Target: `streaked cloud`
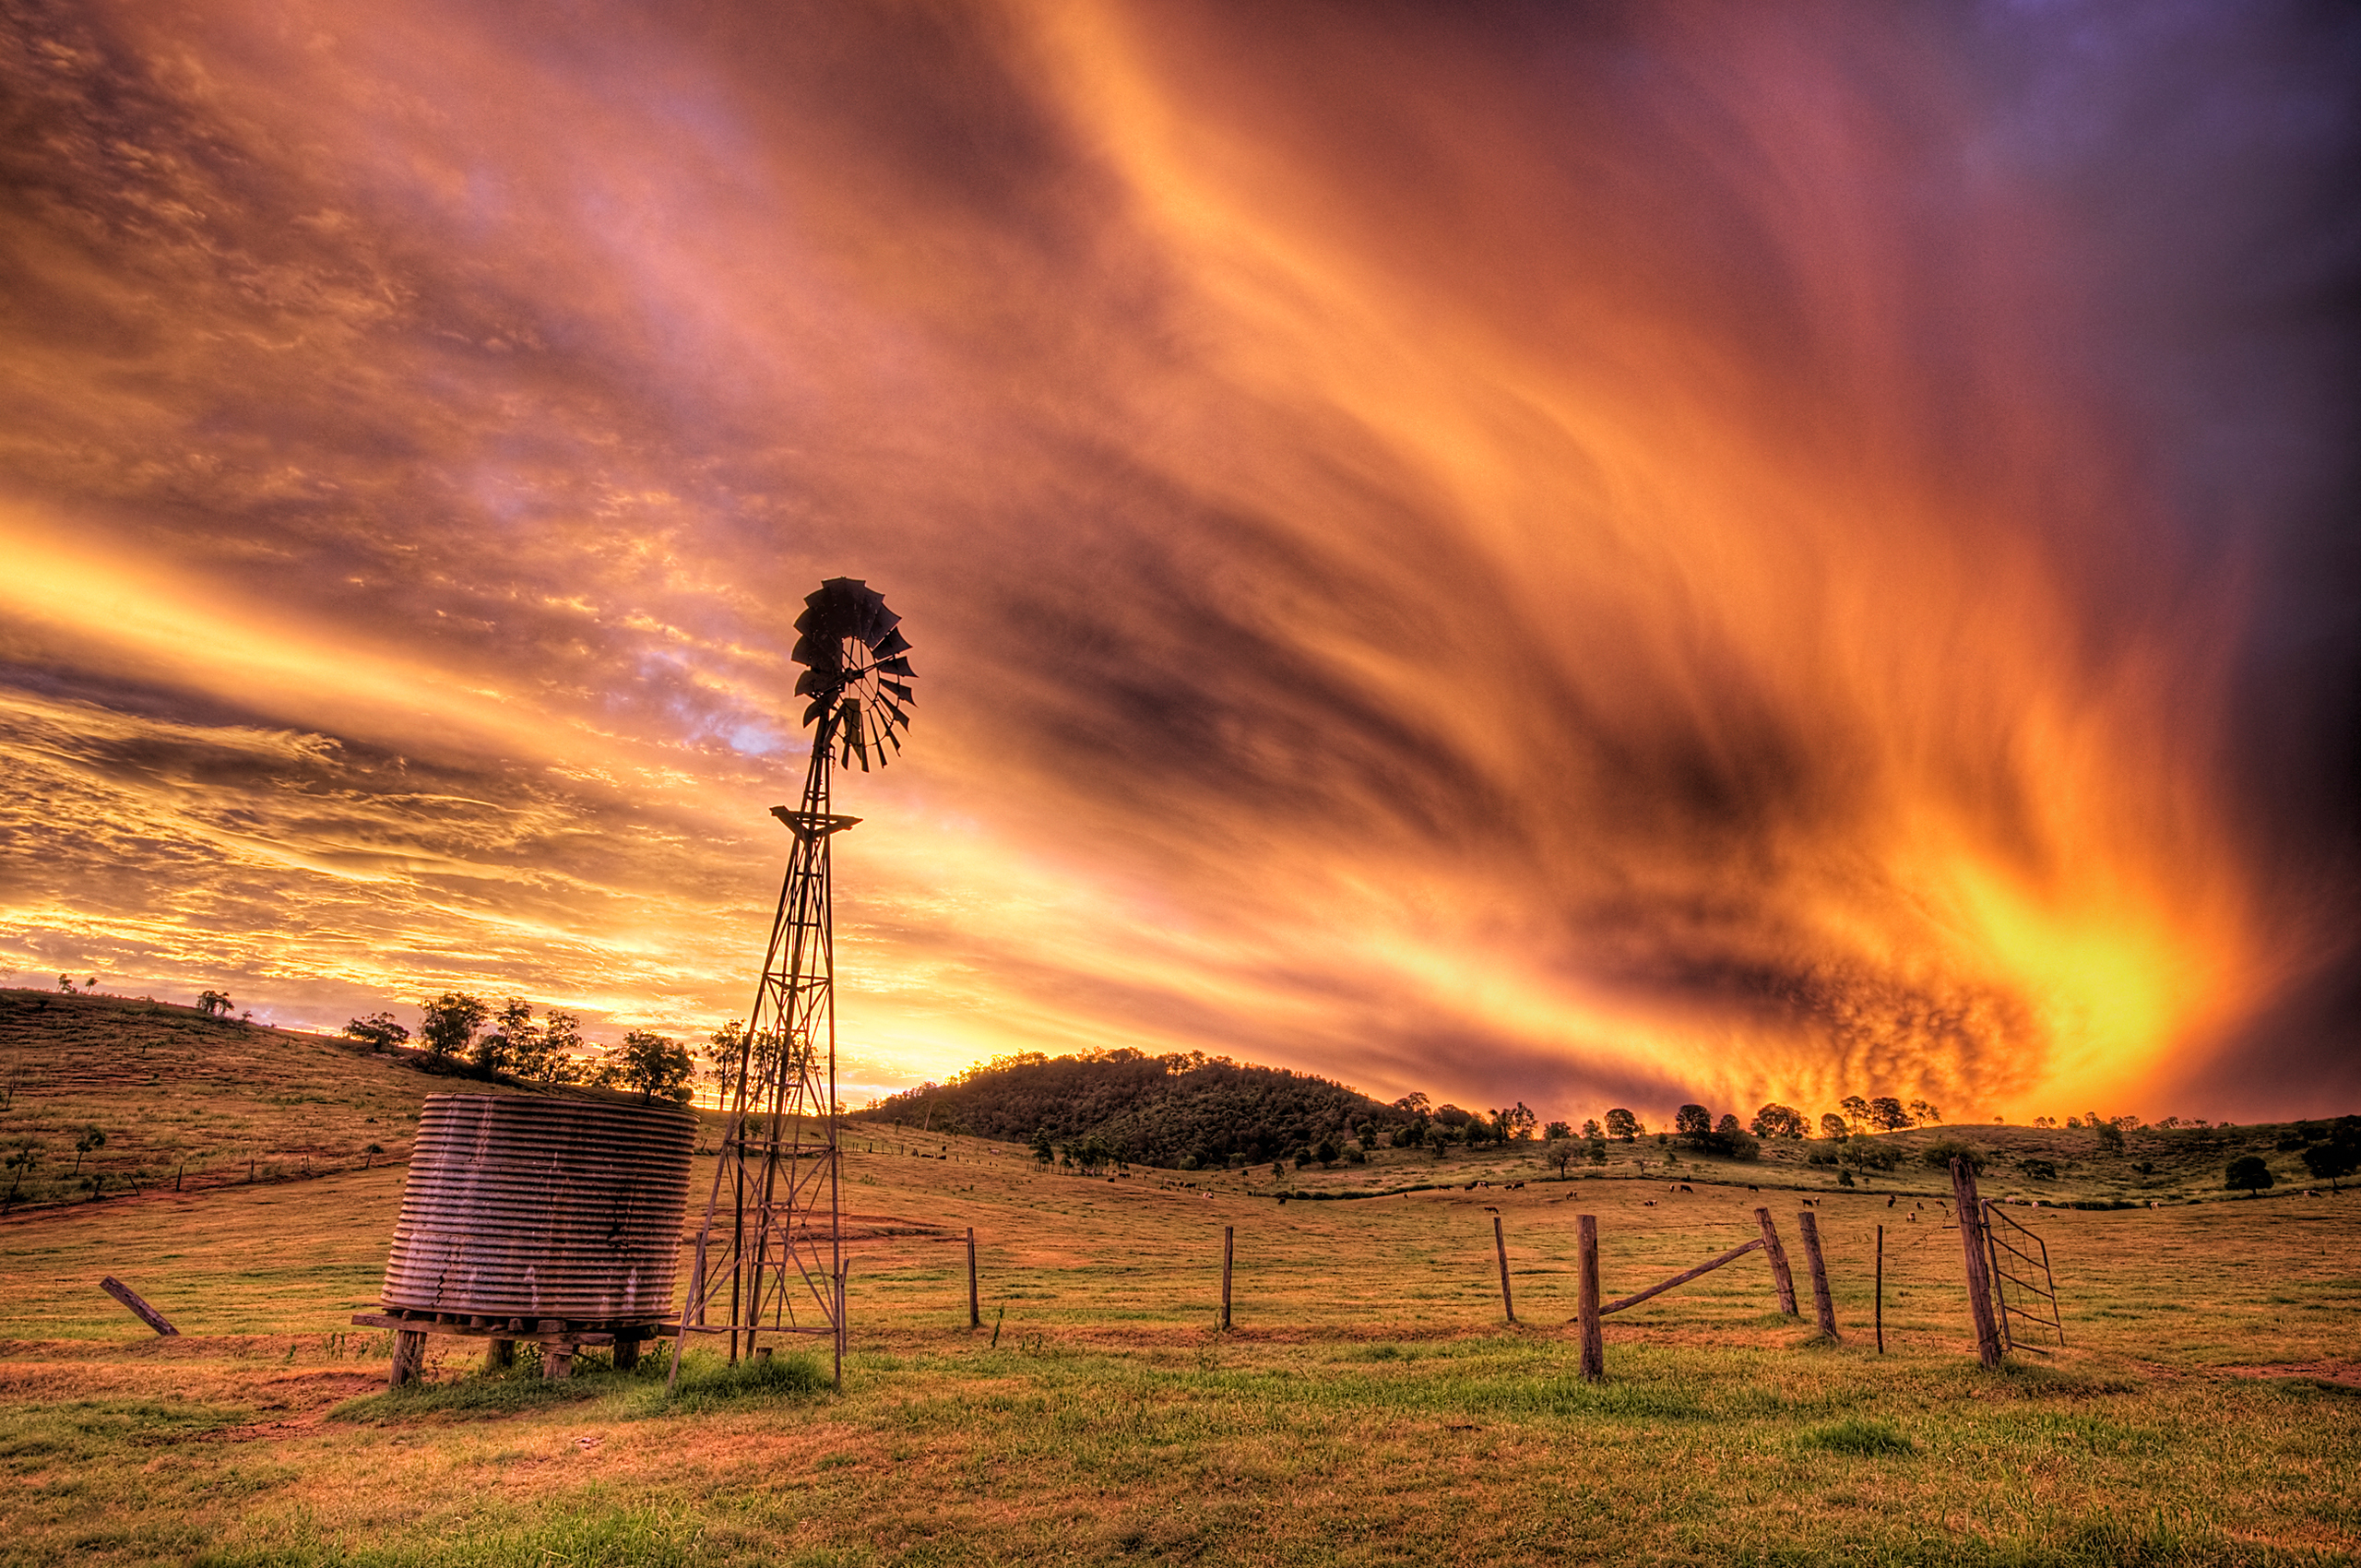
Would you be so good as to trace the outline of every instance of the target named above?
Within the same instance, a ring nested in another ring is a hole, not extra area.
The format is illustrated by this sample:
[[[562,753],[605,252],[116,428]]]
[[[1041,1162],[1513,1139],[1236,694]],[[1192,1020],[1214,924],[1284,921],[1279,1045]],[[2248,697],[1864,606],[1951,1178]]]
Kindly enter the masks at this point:
[[[28,974],[99,968],[136,988],[219,985],[282,1016],[323,1022],[457,984],[685,1030],[741,1013],[784,849],[764,813],[801,774],[789,623],[820,576],[866,576],[905,616],[923,680],[908,765],[849,783],[839,897],[850,1078],[886,1087],[1013,1048],[1208,1049],[1483,1103],[1811,1102],[1872,1087],[1970,1111],[2314,1109],[2352,1094],[2353,757],[2326,737],[2353,714],[2353,464],[2333,418],[2351,363],[2354,240],[2332,195],[2354,153],[2350,21],[2300,6],[2198,8],[2142,20],[2077,6],[1323,13],[1211,6],[642,11],[304,5],[23,12],[7,25],[6,85],[36,132],[9,145],[0,391],[0,767],[7,771],[0,953]]]

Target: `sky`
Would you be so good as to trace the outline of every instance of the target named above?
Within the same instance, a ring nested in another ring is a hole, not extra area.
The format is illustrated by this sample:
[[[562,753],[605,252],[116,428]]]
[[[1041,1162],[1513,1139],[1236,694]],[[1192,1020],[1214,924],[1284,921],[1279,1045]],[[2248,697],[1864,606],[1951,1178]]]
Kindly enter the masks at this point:
[[[5,0],[0,52],[0,981],[184,998],[215,987],[260,1018],[321,1028],[456,988],[692,1036],[747,1011],[805,760],[790,623],[822,577],[865,578],[902,617],[919,680],[903,757],[837,785],[839,1075],[854,1102],[1013,1051],[1200,1051],[1544,1117],[1924,1097],[1955,1121],[2085,1112],[2256,1119],[2361,1109],[2361,558],[2354,410],[2361,310],[2361,18],[2289,0],[1750,5],[513,4]]]

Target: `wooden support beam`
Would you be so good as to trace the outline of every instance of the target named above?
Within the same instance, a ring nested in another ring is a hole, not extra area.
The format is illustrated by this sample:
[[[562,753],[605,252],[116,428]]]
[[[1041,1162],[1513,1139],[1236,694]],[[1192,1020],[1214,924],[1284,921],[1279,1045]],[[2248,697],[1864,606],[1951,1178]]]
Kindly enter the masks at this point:
[[[484,1369],[487,1373],[502,1372],[514,1366],[516,1356],[516,1340],[504,1338],[493,1338],[488,1342]]]
[[[426,1335],[421,1331],[401,1330],[396,1332],[388,1381],[388,1389],[398,1389],[420,1380],[422,1371]]]
[[[1761,1242],[1770,1261],[1780,1311],[1790,1317],[1798,1314],[1791,1271],[1786,1257],[1768,1207],[1759,1207],[1755,1212],[1761,1233]]]
[[[1831,1292],[1814,1212],[1809,1209],[1799,1211],[1798,1218],[1813,1290],[1817,1325],[1821,1336],[1832,1342],[1841,1341],[1833,1311]]]
[[[1580,1326],[1582,1375],[1586,1381],[1598,1382],[1604,1378],[1596,1218],[1589,1214],[1578,1218],[1578,1316]]]
[[[101,1280],[101,1288],[128,1309],[160,1336],[178,1336],[180,1331],[160,1313],[122,1282],[111,1276]]]
[[[1750,1240],[1731,1250],[1692,1268],[1631,1295],[1602,1305],[1598,1310],[1604,1315],[1622,1311],[1726,1265],[1763,1245],[1759,1238]]]

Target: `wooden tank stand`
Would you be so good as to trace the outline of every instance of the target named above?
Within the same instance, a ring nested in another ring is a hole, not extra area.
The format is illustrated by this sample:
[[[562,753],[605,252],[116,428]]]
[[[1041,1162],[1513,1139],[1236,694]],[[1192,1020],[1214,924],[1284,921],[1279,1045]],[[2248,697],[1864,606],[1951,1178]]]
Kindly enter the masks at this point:
[[[629,1370],[635,1365],[645,1340],[675,1333],[674,1324],[664,1321],[583,1324],[555,1319],[493,1318],[388,1310],[353,1314],[354,1325],[394,1330],[395,1342],[388,1381],[389,1390],[418,1381],[422,1372],[426,1336],[437,1334],[487,1341],[486,1371],[513,1366],[516,1343],[527,1340],[543,1347],[543,1377],[556,1381],[570,1377],[575,1352],[586,1347],[612,1347],[617,1370]]]

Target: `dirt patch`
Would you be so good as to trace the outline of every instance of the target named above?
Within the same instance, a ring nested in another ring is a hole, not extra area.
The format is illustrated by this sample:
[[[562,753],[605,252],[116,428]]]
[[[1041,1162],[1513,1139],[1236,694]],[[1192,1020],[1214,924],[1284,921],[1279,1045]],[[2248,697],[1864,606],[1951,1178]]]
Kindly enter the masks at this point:
[[[2225,1376],[2271,1380],[2297,1380],[2330,1385],[2356,1394],[2361,1394],[2361,1361],[2321,1360],[2219,1367],[2215,1371]]]

